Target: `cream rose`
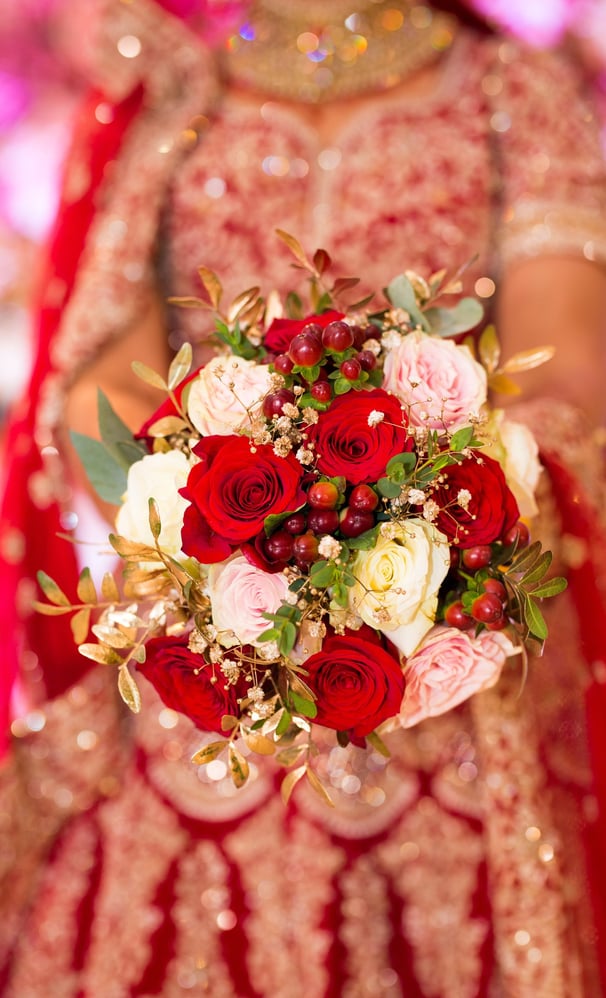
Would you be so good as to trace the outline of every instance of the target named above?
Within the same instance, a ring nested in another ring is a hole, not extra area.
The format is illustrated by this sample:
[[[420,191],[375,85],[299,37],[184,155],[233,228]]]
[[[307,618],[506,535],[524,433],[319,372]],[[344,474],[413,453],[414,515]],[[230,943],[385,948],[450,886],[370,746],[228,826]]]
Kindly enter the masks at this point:
[[[250,564],[244,556],[236,554],[225,562],[211,565],[208,571],[208,583],[212,609],[213,623],[219,633],[219,642],[228,648],[236,644],[256,644],[260,634],[270,626],[270,622],[262,616],[264,612],[275,613],[286,596],[289,584],[282,573],[269,573]]]
[[[485,370],[473,357],[468,349],[449,340],[416,331],[403,337],[399,344],[389,351],[385,360],[383,388],[397,395],[410,409],[410,425],[440,429],[444,427],[453,430],[468,423],[471,417],[478,415],[487,398],[487,379]]]
[[[529,428],[518,422],[504,418],[499,424],[498,431],[504,450],[503,468],[507,482],[517,501],[521,517],[533,517],[539,512],[535,498],[535,494],[542,468],[539,458],[539,450],[537,442]]]
[[[506,659],[516,653],[516,648],[504,633],[484,631],[477,637],[450,627],[440,625],[433,628],[425,637],[405,666],[405,691],[400,714],[400,723],[405,727],[410,727],[429,717],[441,714],[453,708],[477,692],[487,689],[497,682]]]
[[[439,588],[450,567],[449,547],[445,537],[431,524],[422,519],[412,518],[400,527],[394,527],[395,537],[385,537],[380,535],[374,549],[358,552],[351,569],[356,581],[349,591],[349,608],[369,625],[385,634],[404,656],[409,656],[435,621]]]
[[[212,358],[200,372],[199,376],[192,382],[188,397],[187,406],[188,415],[196,429],[203,435],[228,435],[249,425],[249,414],[257,413],[270,387],[270,373],[267,366],[233,356]]]
[[[145,456],[129,468],[126,493],[116,519],[117,533],[131,540],[151,546],[155,544],[149,525],[149,499],[154,498],[158,504],[161,522],[160,545],[170,555],[177,555],[181,550],[181,530],[183,523],[183,515],[188,503],[179,493],[179,489],[185,486],[190,469],[189,461],[181,451],[170,451]]]

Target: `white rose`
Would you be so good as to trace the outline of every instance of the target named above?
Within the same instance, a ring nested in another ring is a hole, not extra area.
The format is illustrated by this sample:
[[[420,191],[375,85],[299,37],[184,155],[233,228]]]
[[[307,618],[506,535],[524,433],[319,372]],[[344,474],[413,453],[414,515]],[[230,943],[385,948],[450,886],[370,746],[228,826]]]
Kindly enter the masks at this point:
[[[117,515],[116,522],[117,532],[128,539],[154,547],[154,541],[149,524],[149,499],[154,498],[158,504],[161,523],[159,542],[163,550],[174,556],[181,552],[181,533],[184,512],[189,503],[177,491],[185,486],[190,469],[189,461],[181,451],[169,451],[145,456],[128,469],[127,490],[123,498],[123,504]]]
[[[208,581],[212,610],[213,623],[219,633],[219,642],[228,647],[237,644],[255,644],[260,634],[271,626],[269,621],[261,615],[265,612],[275,613],[286,596],[289,584],[283,574],[266,572],[252,565],[241,555],[234,555],[225,562],[211,565],[208,571]]]
[[[256,413],[270,388],[270,373],[268,367],[234,356],[212,358],[192,383],[189,392],[187,407],[189,417],[196,429],[203,435],[228,435],[249,425],[250,421],[249,413]]]
[[[539,512],[535,499],[535,494],[542,467],[539,460],[539,450],[538,445],[530,429],[523,424],[504,418],[497,429],[505,452],[502,464],[507,482],[517,501],[521,517],[533,517]]]
[[[449,545],[443,534],[425,520],[412,518],[402,525],[394,539],[379,536],[374,549],[359,552],[351,566],[356,582],[349,592],[350,609],[357,614],[369,625],[387,635],[405,657],[410,655],[434,622],[437,608],[438,590],[450,567]]]
[[[485,370],[473,357],[467,347],[458,345],[451,340],[416,331],[403,337],[398,345],[388,352],[384,366],[383,388],[397,395],[410,409],[410,425],[440,429],[444,427],[453,430],[469,423],[470,417],[478,415],[487,398],[487,378]]]

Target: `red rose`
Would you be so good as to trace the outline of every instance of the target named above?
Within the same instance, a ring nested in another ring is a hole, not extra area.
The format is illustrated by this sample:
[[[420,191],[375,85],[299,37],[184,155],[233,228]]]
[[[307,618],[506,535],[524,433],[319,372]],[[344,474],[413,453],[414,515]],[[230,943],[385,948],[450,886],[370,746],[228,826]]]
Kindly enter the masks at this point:
[[[149,680],[166,706],[185,715],[201,730],[222,733],[221,719],[226,713],[237,717],[239,713],[235,688],[227,685],[225,679],[220,671],[203,662],[201,656],[190,651],[187,646],[187,636],[179,638],[169,637],[152,638],[146,645],[146,661],[136,667]],[[210,683],[214,675],[218,681]]]
[[[140,428],[135,436],[139,439],[148,437],[148,432],[150,427],[159,420],[166,417],[179,415],[175,406],[171,398],[167,398],[144,423]],[[175,387],[174,394],[179,405],[181,405],[182,394],[186,386],[197,377],[203,367],[199,367],[189,375]]]
[[[493,459],[483,455],[469,457],[461,463],[446,467],[440,472],[441,483],[431,495],[441,508],[436,524],[454,546],[462,548],[488,544],[498,539],[518,522],[519,514],[518,505],[506,482],[501,466]],[[471,493],[471,498],[465,508],[456,500],[461,489]]]
[[[186,486],[180,492],[191,504],[185,511],[182,538],[183,551],[207,564],[225,560],[234,549],[256,537],[262,529],[267,516],[293,510],[305,503],[305,494],[301,488],[303,468],[291,453],[285,458],[275,455],[272,445],[257,445],[253,452],[248,438],[241,436],[215,436],[203,439],[194,449],[201,461],[191,469]]]
[[[378,388],[368,391],[352,391],[335,399],[326,412],[320,414],[318,423],[308,430],[309,437],[314,441],[318,457],[317,468],[323,474],[329,476],[344,476],[351,485],[374,482],[384,475],[387,463],[395,455],[413,449],[414,442],[407,432],[407,418],[397,398]],[[373,410],[384,413],[385,419],[374,426],[369,426],[368,419]]]
[[[336,730],[349,732],[355,738],[363,737],[371,732],[381,723],[398,712],[404,692],[404,678],[399,662],[381,647],[356,636],[335,636],[325,638],[321,651],[306,659],[305,668],[309,673],[305,680],[317,697],[317,723]]]
[[[287,352],[291,342],[295,335],[301,332],[304,327],[310,323],[317,324],[323,328],[331,322],[342,319],[345,314],[334,310],[330,310],[318,315],[310,315],[301,320],[297,320],[280,318],[273,320],[264,338],[264,346],[269,350],[277,354],[281,354]]]

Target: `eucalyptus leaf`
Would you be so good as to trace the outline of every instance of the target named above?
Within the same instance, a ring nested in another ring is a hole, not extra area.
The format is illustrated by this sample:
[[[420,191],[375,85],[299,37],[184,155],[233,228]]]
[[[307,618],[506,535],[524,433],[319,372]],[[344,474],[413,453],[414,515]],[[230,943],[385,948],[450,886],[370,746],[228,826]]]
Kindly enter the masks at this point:
[[[391,281],[386,290],[387,296],[394,307],[403,309],[408,312],[413,323],[426,331],[429,331],[428,321],[419,308],[413,286],[409,279],[403,273]]]
[[[127,487],[127,475],[125,470],[106,446],[102,442],[72,430],[70,436],[73,445],[83,466],[89,481],[101,499],[115,505],[120,505]]]
[[[483,320],[484,310],[482,306],[476,299],[468,297],[460,300],[457,304],[450,308],[436,307],[428,309],[425,313],[426,318],[429,323],[432,333],[444,337],[450,337],[458,335],[476,327]]]
[[[146,455],[147,451],[143,443],[135,440],[131,431],[114,410],[106,395],[99,388],[97,394],[98,417],[99,429],[102,441],[110,453],[121,466],[126,470],[134,463]]]

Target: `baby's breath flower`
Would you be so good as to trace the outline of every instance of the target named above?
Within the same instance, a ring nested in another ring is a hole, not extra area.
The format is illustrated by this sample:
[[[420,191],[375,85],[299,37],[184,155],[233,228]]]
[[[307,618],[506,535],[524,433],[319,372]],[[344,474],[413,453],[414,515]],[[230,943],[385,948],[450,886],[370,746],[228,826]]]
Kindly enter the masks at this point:
[[[434,499],[429,499],[423,505],[423,517],[427,522],[431,523],[436,520],[440,510],[438,503]]]
[[[343,547],[335,538],[329,535],[325,535],[321,539],[318,546],[318,552],[323,558],[330,559],[337,559]]]
[[[365,341],[363,345],[363,349],[372,352],[375,356],[379,356],[381,352],[381,344],[376,338],[372,337]]]
[[[291,419],[296,419],[299,415],[299,410],[297,406],[291,403],[286,402],[282,407],[283,414]]]
[[[409,502],[414,505],[419,505],[425,502],[425,494],[421,489],[411,488],[408,492],[407,497]]]
[[[399,529],[396,523],[389,521],[381,523],[379,530],[381,536],[388,540],[392,540],[399,536]]]
[[[276,456],[285,457],[289,454],[292,449],[292,443],[288,437],[279,437],[274,444],[273,451]]]
[[[373,428],[380,424],[385,418],[385,413],[379,410],[372,410],[369,415],[367,420],[369,427]]]
[[[470,491],[466,489],[460,489],[457,494],[457,502],[463,510],[467,510],[470,502],[472,498],[472,495]]]
[[[302,415],[304,419],[307,424],[312,425],[317,423],[319,419],[319,413],[314,409],[307,407],[303,409]]]
[[[312,450],[302,447],[297,450],[297,451],[295,456],[300,463],[306,466],[312,464],[314,460],[314,455]]]
[[[293,393],[297,396],[304,394],[305,390],[302,386],[295,385],[292,390],[293,390]]]
[[[189,634],[188,644],[188,648],[192,653],[202,654],[209,644],[203,635],[199,630],[195,629]]]
[[[260,658],[267,661],[277,660],[280,656],[277,642],[273,641],[269,641],[265,642],[259,642],[259,643],[256,649]]]

